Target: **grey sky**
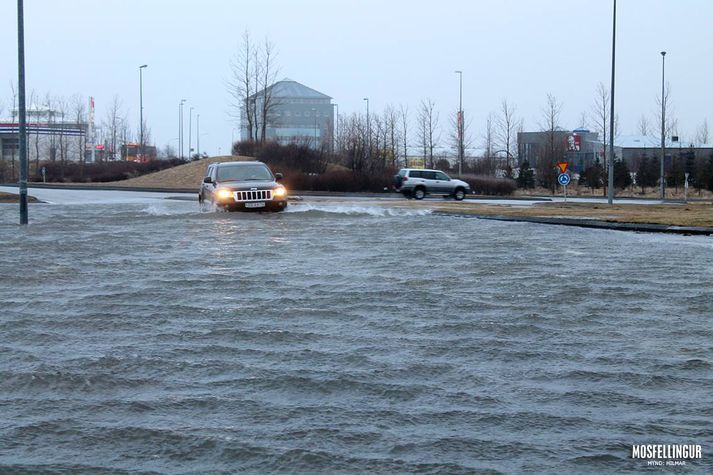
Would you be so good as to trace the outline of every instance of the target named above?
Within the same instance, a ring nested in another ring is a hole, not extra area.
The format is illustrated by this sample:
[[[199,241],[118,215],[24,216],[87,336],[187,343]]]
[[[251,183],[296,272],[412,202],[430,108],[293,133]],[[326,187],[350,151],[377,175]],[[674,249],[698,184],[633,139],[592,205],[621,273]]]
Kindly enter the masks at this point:
[[[549,91],[563,103],[562,127],[578,127],[581,113],[591,110],[598,81],[609,85],[611,37],[611,0],[397,1],[276,1],[244,2],[211,0],[193,1],[26,0],[27,89],[46,94],[95,96],[98,122],[116,93],[134,125],[138,126],[139,64],[149,64],[144,76],[144,113],[157,145],[176,144],[178,102],[184,97],[201,117],[201,148],[212,154],[228,149],[234,124],[228,116],[230,99],[226,89],[230,59],[236,50],[242,33],[247,27],[255,39],[269,38],[278,48],[279,78],[289,77],[333,97],[341,113],[364,112],[364,97],[369,97],[371,110],[379,113],[388,103],[409,105],[413,119],[420,99],[433,98],[440,113],[440,123],[445,126],[458,105],[458,69],[464,71],[464,106],[475,141],[479,145],[488,112],[496,112],[503,97],[516,105],[527,130],[539,129],[541,111]],[[705,118],[713,125],[713,0],[618,0],[617,105],[622,134],[633,134],[642,112],[653,122],[661,78],[661,50],[666,50],[666,76],[672,87],[673,113],[678,120],[680,134],[690,138]],[[16,1],[5,0],[0,6],[1,101],[7,106],[11,99],[9,81],[16,81]]]

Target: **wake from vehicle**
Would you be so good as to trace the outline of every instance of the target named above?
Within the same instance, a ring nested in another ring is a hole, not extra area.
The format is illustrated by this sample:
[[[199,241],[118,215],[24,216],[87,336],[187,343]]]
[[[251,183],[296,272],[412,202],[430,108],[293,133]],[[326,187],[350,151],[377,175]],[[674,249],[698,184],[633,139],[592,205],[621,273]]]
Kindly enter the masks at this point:
[[[290,204],[285,212],[287,213],[334,214],[340,215],[359,216],[389,217],[396,216],[424,216],[432,214],[432,210],[428,209],[415,209],[393,208],[374,206],[346,205],[298,204]]]

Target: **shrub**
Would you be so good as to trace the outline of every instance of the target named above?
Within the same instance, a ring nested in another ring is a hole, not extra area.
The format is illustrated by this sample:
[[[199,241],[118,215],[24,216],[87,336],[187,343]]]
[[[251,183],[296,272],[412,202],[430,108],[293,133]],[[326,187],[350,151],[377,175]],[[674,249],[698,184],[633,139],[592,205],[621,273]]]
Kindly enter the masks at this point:
[[[514,180],[507,178],[497,178],[486,176],[468,175],[461,178],[469,184],[473,193],[483,195],[506,196],[512,195],[517,188],[517,184]]]
[[[235,154],[252,157],[267,164],[272,168],[295,169],[307,173],[321,173],[325,171],[327,163],[327,156],[323,151],[314,149],[306,145],[297,143],[284,145],[274,142],[268,142],[261,144],[250,141],[242,141],[236,143],[233,148]]]
[[[390,186],[393,176],[393,172],[389,171],[376,174],[361,174],[353,172],[349,170],[335,170],[319,174],[314,174],[304,173],[298,170],[283,170],[284,179],[283,181],[290,190],[309,191],[363,192],[381,192]],[[276,168],[275,171],[281,171]]]
[[[46,170],[46,182],[105,182],[118,181],[162,170],[186,163],[185,161],[178,159],[156,160],[144,163],[125,161],[90,163],[67,162],[63,164],[59,161],[42,163]],[[36,182],[42,181],[42,176],[38,170],[30,179]]]

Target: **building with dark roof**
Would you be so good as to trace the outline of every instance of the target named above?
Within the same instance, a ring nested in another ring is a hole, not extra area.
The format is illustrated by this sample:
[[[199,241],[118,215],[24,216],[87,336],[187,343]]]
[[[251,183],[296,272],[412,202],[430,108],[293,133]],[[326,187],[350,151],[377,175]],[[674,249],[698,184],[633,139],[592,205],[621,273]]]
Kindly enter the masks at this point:
[[[251,96],[248,101],[256,103],[258,111],[262,110],[261,106],[265,96],[270,97],[270,107],[267,115],[266,140],[275,141],[282,144],[297,143],[307,144],[316,148],[323,145],[331,145],[334,128],[334,111],[331,97],[290,79],[284,79],[275,83],[266,89]],[[248,140],[250,136],[245,105],[241,109],[241,140]],[[262,115],[258,112],[258,123],[262,123]]]
[[[598,133],[584,129],[577,129],[573,131],[558,130],[553,133],[555,143],[556,161],[569,161],[570,169],[577,173],[581,173],[598,160],[603,166],[604,145]],[[617,136],[614,140],[614,152],[616,160],[623,159],[632,171],[637,170],[642,158],[661,158],[661,142],[659,137],[641,136]],[[549,148],[550,132],[520,132],[518,136],[518,164],[528,161],[531,167],[536,168],[539,161],[546,158]],[[693,158],[707,158],[713,156],[713,144],[701,144],[696,146],[680,142],[675,137],[665,143],[665,159],[664,163],[667,170],[672,166],[673,161],[691,154]],[[607,144],[606,154],[608,159],[609,151],[609,144]]]

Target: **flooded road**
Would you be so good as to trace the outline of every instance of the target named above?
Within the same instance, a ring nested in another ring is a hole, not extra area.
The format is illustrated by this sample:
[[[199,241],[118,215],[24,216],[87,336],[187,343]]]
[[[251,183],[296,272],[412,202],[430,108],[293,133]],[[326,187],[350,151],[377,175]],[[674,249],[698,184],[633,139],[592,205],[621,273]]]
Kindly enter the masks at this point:
[[[54,191],[53,204],[31,205],[29,227],[17,226],[17,205],[0,205],[0,472],[175,473],[293,472],[322,473],[616,472],[645,469],[645,461],[630,459],[632,444],[702,443],[704,457],[683,468],[696,473],[713,471],[713,238],[628,233],[442,216],[362,202],[302,201],[280,214],[201,213],[196,202],[165,199],[166,195]]]

